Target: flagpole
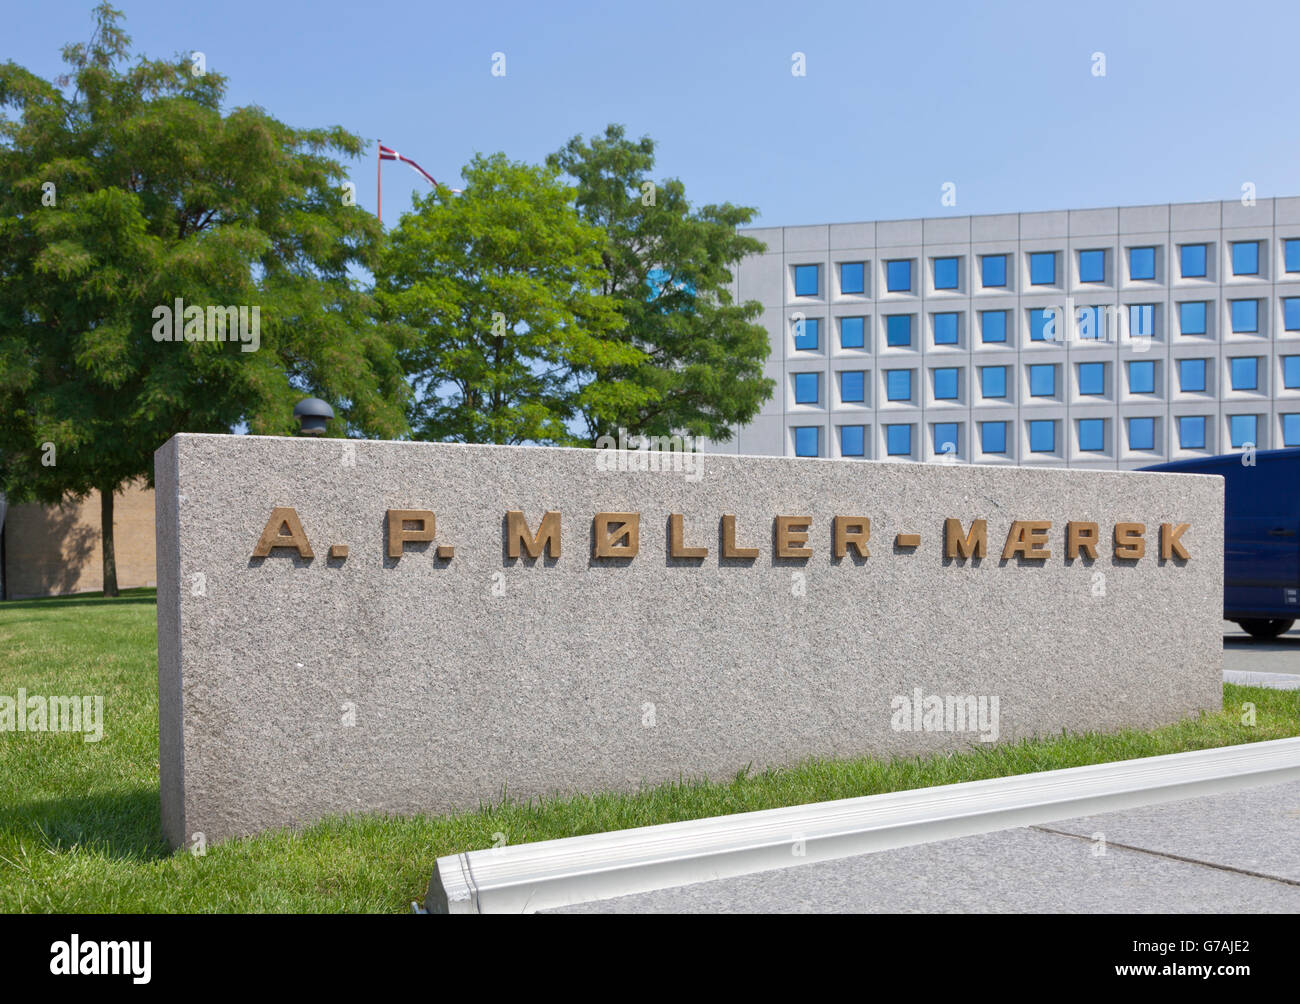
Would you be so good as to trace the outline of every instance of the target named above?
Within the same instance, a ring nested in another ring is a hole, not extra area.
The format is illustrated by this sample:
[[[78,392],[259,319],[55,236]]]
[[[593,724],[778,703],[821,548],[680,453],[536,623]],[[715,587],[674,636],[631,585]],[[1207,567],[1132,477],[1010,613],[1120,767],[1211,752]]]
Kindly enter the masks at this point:
[[[382,225],[382,157],[379,148],[382,144],[377,142],[377,179],[378,201],[378,222]]]

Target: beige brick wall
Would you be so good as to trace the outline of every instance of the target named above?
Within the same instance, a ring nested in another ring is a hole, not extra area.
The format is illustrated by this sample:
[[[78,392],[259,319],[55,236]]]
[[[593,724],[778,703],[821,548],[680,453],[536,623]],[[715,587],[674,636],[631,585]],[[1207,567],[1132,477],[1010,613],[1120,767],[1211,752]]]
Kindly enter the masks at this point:
[[[7,599],[97,591],[103,589],[99,492],[93,492],[82,502],[50,507],[32,504],[10,505],[4,519],[5,555],[4,582]],[[114,511],[115,550],[119,588],[155,585],[155,519],[153,490],[134,485],[116,496]]]

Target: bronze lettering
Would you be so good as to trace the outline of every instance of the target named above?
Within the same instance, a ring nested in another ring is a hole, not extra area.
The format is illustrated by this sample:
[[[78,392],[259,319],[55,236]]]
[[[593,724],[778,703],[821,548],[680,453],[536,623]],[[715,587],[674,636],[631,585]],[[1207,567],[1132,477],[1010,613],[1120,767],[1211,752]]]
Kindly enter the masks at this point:
[[[639,513],[602,512],[596,514],[593,520],[594,536],[593,557],[626,558],[635,557],[639,550]]]
[[[1081,553],[1086,553],[1091,560],[1097,560],[1097,550],[1099,539],[1099,527],[1096,522],[1084,521],[1068,521],[1067,526],[1067,540],[1066,553],[1068,559],[1077,559]]]
[[[1051,557],[1051,552],[1046,547],[1047,541],[1047,532],[1051,526],[1051,521],[1025,521],[1017,520],[1012,523],[1002,554],[1004,560],[1017,556],[1030,560],[1046,559]]]
[[[433,540],[435,535],[435,519],[433,511],[424,510],[389,509],[387,513],[387,554],[389,558],[401,558],[405,542],[425,542]]]
[[[969,533],[963,533],[961,519],[948,517],[945,521],[945,557],[950,558],[982,558],[986,556],[987,546],[987,522],[983,519],[973,519]]]
[[[1190,555],[1180,540],[1182,534],[1191,527],[1189,523],[1181,523],[1176,526],[1168,523],[1162,523],[1160,533],[1160,555],[1162,559],[1168,560],[1175,556],[1183,560],[1189,559]]]
[[[758,557],[758,548],[737,547],[735,541],[735,525],[736,517],[732,513],[721,516],[722,545],[721,554],[724,558],[752,559]]]
[[[794,558],[805,558],[813,556],[811,548],[804,546],[809,538],[808,530],[812,521],[812,516],[799,516],[777,515],[775,519],[775,548],[777,557]]]
[[[684,545],[684,538],[683,515],[679,513],[674,513],[669,515],[669,533],[670,537],[669,554],[672,558],[686,559],[703,558],[709,553],[707,547],[688,547]]]
[[[1129,560],[1139,560],[1145,555],[1144,524],[1133,522],[1117,522],[1114,527],[1114,557]]]
[[[267,557],[273,548],[294,547],[302,558],[315,558],[295,509],[291,507],[274,507],[253,553],[252,557]],[[287,527],[288,533],[281,533]]]
[[[835,558],[844,558],[851,543],[859,555],[864,558],[869,556],[868,542],[870,533],[870,520],[865,517],[852,517],[836,515],[833,520],[833,553]]]
[[[543,517],[535,537],[530,531],[523,511],[507,511],[507,556],[515,560],[521,556],[521,548],[531,558],[540,558],[544,547],[549,557],[555,560],[561,556],[561,515],[559,511],[547,511]]]

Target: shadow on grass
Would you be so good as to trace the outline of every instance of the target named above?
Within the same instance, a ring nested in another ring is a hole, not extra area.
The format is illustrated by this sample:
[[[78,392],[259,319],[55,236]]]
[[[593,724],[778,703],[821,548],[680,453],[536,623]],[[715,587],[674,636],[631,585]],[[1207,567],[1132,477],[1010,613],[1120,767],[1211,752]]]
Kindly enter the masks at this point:
[[[139,592],[129,591],[116,598],[107,598],[97,593],[78,595],[0,601],[0,612],[26,610],[50,612],[54,606],[95,606],[110,605],[125,606],[156,605],[156,599],[153,589]]]
[[[11,806],[0,806],[0,833],[39,838],[46,846],[64,851],[77,847],[109,858],[145,861],[167,857],[172,853],[161,832],[160,789],[156,785],[123,791],[27,802]]]

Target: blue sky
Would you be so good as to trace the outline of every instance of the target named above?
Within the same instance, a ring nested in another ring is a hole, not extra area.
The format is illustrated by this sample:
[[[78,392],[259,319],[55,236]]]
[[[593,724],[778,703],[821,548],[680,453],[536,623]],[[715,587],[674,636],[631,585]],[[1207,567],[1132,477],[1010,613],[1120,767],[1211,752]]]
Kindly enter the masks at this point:
[[[408,4],[223,0],[216,4],[119,0],[135,50],[155,57],[196,50],[230,79],[230,105],[256,103],[295,126],[339,125],[412,156],[437,178],[455,185],[461,167],[476,150],[537,162],[576,133],[592,135],[613,121],[659,142],[657,176],[678,176],[693,202],[729,201],[758,207],[760,226],[1237,198],[1245,181],[1255,183],[1259,197],[1299,194],[1300,136],[1292,98],[1300,8],[1293,4],[1128,3],[844,4],[746,2]],[[91,1],[43,0],[8,10],[0,54],[48,77],[60,72],[59,46],[89,36]],[[403,164],[384,166],[385,220],[391,224],[425,182]],[[352,166],[360,203],[374,207],[374,154]],[[792,52],[805,52],[807,76],[792,76]],[[943,183],[956,184],[956,207],[940,204]],[[505,77],[491,75],[493,52],[505,53]],[[1092,53],[1105,53],[1106,76],[1094,77]]]

